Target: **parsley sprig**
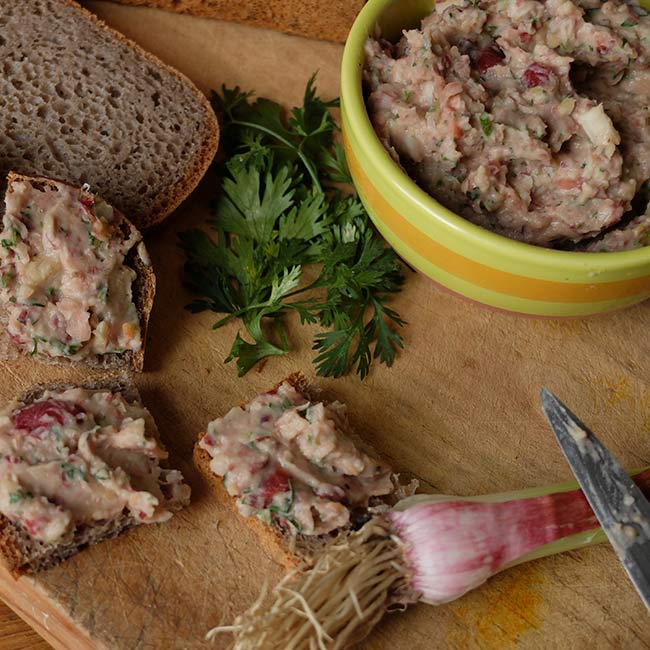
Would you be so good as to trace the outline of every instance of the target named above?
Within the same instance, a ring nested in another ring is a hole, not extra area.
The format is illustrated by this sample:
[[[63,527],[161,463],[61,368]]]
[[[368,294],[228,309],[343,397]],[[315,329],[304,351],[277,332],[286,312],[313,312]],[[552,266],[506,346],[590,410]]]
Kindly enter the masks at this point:
[[[338,100],[324,101],[316,95],[313,76],[307,84],[302,107],[294,107],[285,118],[280,105],[267,99],[251,100],[251,94],[223,87],[221,94],[213,93],[212,103],[221,118],[223,162],[221,166],[223,181],[207,222],[213,233],[198,229],[180,233],[180,244],[186,253],[185,276],[189,287],[201,297],[187,307],[194,312],[209,310],[226,315],[213,325],[215,330],[236,317],[241,320],[248,335],[237,334],[226,361],[236,360],[240,377],[265,358],[288,353],[289,345],[283,323],[285,314],[296,311],[302,323],[317,324],[326,329],[315,336],[313,348],[318,353],[314,361],[318,374],[338,377],[353,369],[364,379],[374,358],[390,367],[403,341],[397,329],[405,323],[386,303],[402,286],[401,265],[395,253],[376,237],[368,216],[351,186],[351,180],[331,110],[338,105]],[[303,269],[313,265],[312,282],[305,281]]]

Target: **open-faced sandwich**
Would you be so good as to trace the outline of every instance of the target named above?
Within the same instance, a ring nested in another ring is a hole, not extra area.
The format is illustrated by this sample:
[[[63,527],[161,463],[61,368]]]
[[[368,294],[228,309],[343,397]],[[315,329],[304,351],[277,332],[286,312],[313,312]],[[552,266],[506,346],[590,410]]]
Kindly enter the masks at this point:
[[[184,484],[181,472],[160,466],[168,455],[159,440],[156,425],[150,413],[142,404],[137,390],[127,377],[110,377],[105,380],[80,386],[60,385],[37,386],[0,412],[0,560],[15,574],[37,571],[51,567],[88,546],[117,535],[135,525],[164,521],[189,502],[189,487]]]
[[[344,405],[338,401],[322,402],[301,374],[294,374],[269,391],[238,407],[232,408],[226,415],[211,422],[195,446],[195,461],[202,473],[212,481],[225,502],[234,505],[261,537],[284,550],[282,560],[288,567],[296,564],[298,560],[310,556],[338,533],[361,527],[373,514],[386,509],[410,489],[401,486],[387,464],[356,445]]]
[[[6,357],[27,355],[49,363],[72,363],[109,368],[142,369],[144,357],[144,337],[155,290],[155,278],[146,249],[138,231],[124,216],[86,188],[76,188],[50,179],[26,177],[11,173],[9,177],[0,243],[0,317],[4,325],[2,353]]]

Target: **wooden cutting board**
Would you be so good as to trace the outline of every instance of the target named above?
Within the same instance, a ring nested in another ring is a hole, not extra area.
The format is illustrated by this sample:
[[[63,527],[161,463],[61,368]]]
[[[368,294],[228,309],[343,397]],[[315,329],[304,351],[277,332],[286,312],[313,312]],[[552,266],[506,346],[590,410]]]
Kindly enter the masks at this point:
[[[404,331],[406,348],[391,369],[376,367],[364,383],[354,377],[319,382],[327,391],[348,403],[356,428],[400,471],[414,472],[426,487],[445,493],[467,495],[527,487],[568,479],[571,474],[539,410],[539,387],[552,388],[597,431],[620,460],[630,468],[650,464],[650,303],[610,315],[575,321],[534,320],[490,311],[439,291],[425,279],[409,272],[405,290],[393,305],[409,322]],[[178,231],[203,223],[216,181],[209,174],[195,194],[163,225],[147,236],[159,286],[151,321],[146,372],[136,380],[176,464],[183,470],[193,488],[193,505],[164,525],[144,526],[80,554],[63,565],[34,578],[0,577],[0,596],[56,648],[134,650],[227,647],[231,639],[222,636],[212,646],[202,639],[211,626],[228,622],[254,600],[264,582],[275,583],[283,573],[273,557],[262,550],[240,517],[221,507],[191,465],[192,442],[209,421],[299,368],[311,375],[310,331],[290,323],[295,350],[287,357],[270,361],[262,370],[237,379],[234,366],[224,364],[237,324],[212,332],[213,314],[192,315],[182,308],[191,298],[181,285],[182,255],[176,245]],[[507,572],[459,601],[443,607],[415,606],[404,614],[388,616],[362,647],[375,650],[459,649],[650,648],[650,620],[610,548],[603,546],[536,562]],[[291,104],[300,100],[306,79],[318,68],[318,85],[325,97],[337,94],[341,47],[236,25],[93,1],[88,6],[112,25],[187,74],[205,91],[227,82]],[[8,400],[37,381],[79,378],[79,373],[27,363],[0,366],[0,401]]]

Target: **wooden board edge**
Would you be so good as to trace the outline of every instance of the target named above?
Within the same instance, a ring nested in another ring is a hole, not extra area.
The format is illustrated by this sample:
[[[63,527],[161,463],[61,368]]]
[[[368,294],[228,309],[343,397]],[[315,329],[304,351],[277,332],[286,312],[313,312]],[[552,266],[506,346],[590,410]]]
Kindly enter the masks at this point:
[[[48,597],[43,588],[38,586],[32,579],[26,576],[15,579],[7,569],[0,564],[0,597],[9,608],[13,611],[47,642],[57,650],[69,650],[73,648],[77,650],[104,650],[104,646],[96,643],[82,630],[64,610],[56,605]]]

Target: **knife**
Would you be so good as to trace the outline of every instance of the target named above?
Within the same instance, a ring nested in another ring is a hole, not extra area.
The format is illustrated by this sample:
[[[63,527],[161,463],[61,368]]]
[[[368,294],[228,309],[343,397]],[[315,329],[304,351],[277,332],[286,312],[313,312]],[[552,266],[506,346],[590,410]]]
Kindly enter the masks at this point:
[[[598,520],[646,606],[650,609],[650,504],[644,495],[611,454],[591,431],[553,394],[545,388],[541,392],[543,411],[555,434],[565,456]]]

